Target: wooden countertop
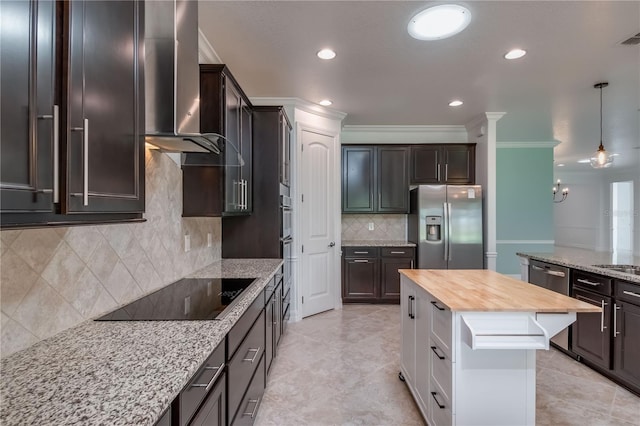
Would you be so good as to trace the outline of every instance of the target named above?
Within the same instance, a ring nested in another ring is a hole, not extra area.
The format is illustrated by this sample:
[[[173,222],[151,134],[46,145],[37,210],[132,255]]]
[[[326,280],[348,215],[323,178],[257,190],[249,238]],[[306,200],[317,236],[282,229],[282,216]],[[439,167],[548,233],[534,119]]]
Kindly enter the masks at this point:
[[[437,270],[403,269],[398,271],[423,288],[453,311],[490,311],[513,312],[601,312],[601,308],[501,274],[488,270]]]

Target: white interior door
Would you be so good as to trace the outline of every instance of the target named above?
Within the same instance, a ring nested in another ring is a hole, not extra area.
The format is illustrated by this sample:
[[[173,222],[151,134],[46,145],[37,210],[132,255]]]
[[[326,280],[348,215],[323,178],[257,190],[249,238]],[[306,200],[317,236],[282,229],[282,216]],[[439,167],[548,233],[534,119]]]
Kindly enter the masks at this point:
[[[335,242],[333,193],[332,189],[334,184],[334,138],[307,130],[302,130],[302,144],[301,167],[302,185],[301,224],[302,244],[303,250],[302,255],[302,318],[334,308],[334,284],[335,252]]]

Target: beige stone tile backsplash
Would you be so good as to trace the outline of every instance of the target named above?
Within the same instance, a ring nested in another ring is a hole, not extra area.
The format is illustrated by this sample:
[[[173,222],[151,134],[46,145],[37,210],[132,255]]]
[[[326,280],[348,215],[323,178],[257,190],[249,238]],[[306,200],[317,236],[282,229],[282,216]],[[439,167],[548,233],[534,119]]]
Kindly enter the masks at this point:
[[[399,214],[390,214],[386,215],[380,214],[344,214],[342,217],[342,229],[341,236],[342,240],[406,240],[407,236],[406,225],[407,227],[407,216]],[[370,231],[367,225],[372,222],[374,225],[374,230]]]
[[[1,337],[0,356],[4,357],[88,319],[96,317],[170,283],[221,258],[221,218],[182,218],[182,176],[180,168],[170,157],[156,151],[146,150],[146,210],[144,223],[0,231],[0,279]],[[190,234],[191,250],[184,254],[184,234]],[[213,233],[213,247],[207,248],[207,233]]]

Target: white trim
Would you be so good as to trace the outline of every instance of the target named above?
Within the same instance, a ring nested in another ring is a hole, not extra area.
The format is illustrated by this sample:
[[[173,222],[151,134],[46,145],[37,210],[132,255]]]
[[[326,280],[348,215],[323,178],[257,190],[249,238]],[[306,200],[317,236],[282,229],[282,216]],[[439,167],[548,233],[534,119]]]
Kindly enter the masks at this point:
[[[355,144],[389,143],[398,144],[460,143],[468,143],[468,136],[466,128],[460,125],[344,125],[342,131],[342,143]]]
[[[209,41],[199,27],[198,29],[198,43],[199,63],[208,64],[222,64],[223,62]]]
[[[559,145],[562,142],[553,140],[554,141],[497,141],[496,145],[498,149],[503,148],[553,148]]]
[[[311,114],[322,117],[334,120],[343,120],[347,115],[347,113],[325,107],[299,98],[291,97],[250,97],[250,100],[253,105],[260,106],[280,105],[284,106],[293,107]]]
[[[555,244],[555,240],[496,240],[496,244],[503,244],[507,245],[516,244],[549,244],[553,245]]]

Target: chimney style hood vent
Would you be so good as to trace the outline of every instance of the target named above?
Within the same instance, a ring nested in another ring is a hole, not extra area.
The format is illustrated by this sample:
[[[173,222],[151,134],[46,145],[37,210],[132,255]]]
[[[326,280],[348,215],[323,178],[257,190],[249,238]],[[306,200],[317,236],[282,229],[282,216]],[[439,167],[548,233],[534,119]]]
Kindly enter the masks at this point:
[[[236,159],[242,164],[242,159],[235,155],[219,155],[225,146],[237,152],[237,148],[220,134],[200,133],[200,116],[198,46],[198,2],[189,0],[173,0],[171,1],[145,1],[145,106],[146,110],[145,123],[146,129],[145,142],[165,152],[199,153],[209,153],[218,158],[212,159],[211,164],[224,165],[224,159]]]

